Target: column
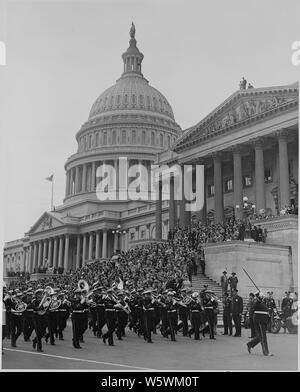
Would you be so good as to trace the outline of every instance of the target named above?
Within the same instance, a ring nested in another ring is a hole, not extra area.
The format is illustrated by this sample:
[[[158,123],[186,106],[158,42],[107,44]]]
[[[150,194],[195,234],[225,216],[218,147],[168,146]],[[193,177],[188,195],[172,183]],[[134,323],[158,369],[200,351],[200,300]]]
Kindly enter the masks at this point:
[[[66,273],[67,272],[69,268],[68,264],[69,254],[69,236],[67,233],[65,236],[65,244],[64,261],[64,273]]]
[[[175,176],[171,175],[170,182],[170,194],[169,213],[169,227],[170,231],[173,230],[174,230],[175,224],[175,209],[174,190],[174,177]]]
[[[52,265],[57,269],[58,266],[57,253],[58,238],[56,237],[54,238],[53,255],[53,261]]]
[[[89,260],[93,259],[93,233],[91,232],[89,236],[89,252],[88,256]]]
[[[77,237],[76,257],[76,270],[80,268],[80,258],[81,242],[81,237],[79,234]]]
[[[219,223],[223,221],[224,210],[223,193],[222,172],[222,165],[221,158],[220,154],[217,153],[213,155],[214,169],[214,206],[215,212],[214,219],[215,223]]]
[[[240,148],[235,148],[233,151],[233,160],[234,192],[234,202],[235,214],[236,218],[241,219],[242,219],[243,215],[243,208],[242,210],[243,202],[243,185],[242,180],[243,182],[242,175],[242,159],[241,152]],[[238,204],[239,208],[235,208]]]
[[[34,242],[34,246],[33,261],[33,271],[36,272],[35,270],[36,270],[38,262],[37,259],[37,244],[38,243]]]
[[[32,258],[32,254],[33,248],[32,244],[30,244],[29,249],[29,256],[28,271],[29,273],[33,272]]]
[[[59,241],[59,247],[58,264],[58,268],[62,268],[63,266],[63,240],[64,240],[63,236],[60,236]]]
[[[75,193],[79,193],[80,189],[79,176],[79,166],[76,166],[75,171],[75,189],[74,193],[77,194]]]
[[[42,241],[39,241],[38,254],[38,262],[37,267],[40,267],[41,266],[42,256]]]
[[[288,157],[287,134],[283,129],[278,134],[279,158],[279,211],[286,206],[290,206],[290,191],[289,178]]]
[[[86,262],[86,252],[87,238],[87,234],[84,234],[83,237],[83,246],[82,261],[82,266],[84,266]]]
[[[68,171],[66,171],[66,186],[65,193],[65,197],[67,197],[69,193],[69,180],[70,172]]]
[[[82,176],[82,182],[81,191],[84,192],[86,191],[87,185],[86,187],[87,183],[87,164],[83,164],[83,168],[82,171],[83,169]]]
[[[103,234],[102,249],[102,258],[107,258],[107,230],[105,230],[107,229],[103,230]]]
[[[96,233],[96,243],[95,258],[98,259],[100,258],[100,246],[99,248],[100,244],[100,233],[99,229]]]
[[[47,257],[46,258],[47,254],[47,240],[43,240],[43,252],[42,265],[44,266],[45,261]]]
[[[261,140],[256,140],[254,144],[255,152],[255,185],[256,205],[256,209],[258,212],[262,209],[265,209],[265,194],[264,171],[264,164],[263,145],[263,141]]]
[[[91,181],[91,191],[94,191],[96,187],[96,169],[95,162],[92,162],[92,166]]]
[[[158,199],[156,202],[156,211],[155,215],[156,221],[156,240],[161,240],[162,238],[162,183],[161,179],[159,179],[158,186]]]
[[[51,238],[49,239],[48,252],[48,263],[51,268],[53,266],[52,253],[52,245],[53,239]]]
[[[69,194],[72,195],[75,193],[75,189],[74,191],[75,187],[74,183],[75,181],[75,168],[72,168],[71,171],[70,182],[70,186],[69,190],[70,190]]]

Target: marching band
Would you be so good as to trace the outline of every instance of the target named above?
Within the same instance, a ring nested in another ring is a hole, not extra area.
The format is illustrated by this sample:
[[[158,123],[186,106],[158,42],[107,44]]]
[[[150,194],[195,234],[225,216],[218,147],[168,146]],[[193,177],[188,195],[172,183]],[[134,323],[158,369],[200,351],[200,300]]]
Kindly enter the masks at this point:
[[[182,329],[182,336],[191,338],[193,334],[195,340],[201,340],[200,331],[204,337],[207,330],[211,339],[215,339],[214,334],[214,326],[219,299],[205,287],[200,293],[192,292],[190,288],[184,288],[178,291],[166,290],[160,293],[153,289],[137,288],[130,291],[118,289],[116,285],[110,288],[102,287],[98,282],[94,283],[91,290],[86,280],[80,279],[76,289],[71,291],[56,289],[50,286],[39,288],[34,291],[30,287],[22,293],[19,289],[8,291],[4,286],[4,293],[3,302],[5,306],[8,330],[7,337],[11,339],[11,346],[15,348],[18,339],[23,332],[24,341],[30,341],[33,333],[32,346],[39,352],[43,352],[43,339],[51,345],[55,345],[55,339],[64,340],[63,333],[67,326],[67,322],[70,316],[72,328],[72,344],[75,349],[82,349],[80,343],[84,343],[84,334],[89,327],[95,336],[110,346],[114,346],[114,333],[119,341],[126,336],[125,330],[127,326],[139,336],[143,336],[148,343],[153,343],[152,334],[157,334],[158,327],[163,337],[176,341],[176,335]],[[106,324],[107,331],[102,333]]]

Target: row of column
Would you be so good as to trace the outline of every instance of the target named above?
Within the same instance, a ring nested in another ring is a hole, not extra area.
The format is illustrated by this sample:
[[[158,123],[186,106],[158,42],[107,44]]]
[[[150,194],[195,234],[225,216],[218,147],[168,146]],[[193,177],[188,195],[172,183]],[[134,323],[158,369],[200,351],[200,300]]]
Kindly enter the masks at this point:
[[[277,133],[278,140],[279,162],[279,194],[280,208],[290,205],[290,192],[289,179],[287,134],[284,130]],[[266,208],[264,169],[264,147],[262,138],[254,141],[255,163],[255,202],[257,211]],[[219,223],[223,221],[224,215],[224,200],[223,189],[222,166],[222,155],[218,152],[213,154],[214,182],[214,219],[215,223]],[[233,194],[234,204],[242,206],[243,202],[243,185],[242,162],[242,154],[240,146],[233,149],[233,174],[234,190]],[[170,230],[172,230],[177,222],[177,218],[176,214],[177,210],[177,204],[174,198],[174,180],[171,176],[170,183],[170,199],[169,214]],[[162,188],[160,180],[159,189],[159,197],[156,203],[156,239],[161,240],[161,231],[162,197],[161,199]],[[181,227],[187,227],[190,221],[190,213],[185,210],[185,201],[183,196],[180,202],[180,210],[179,223]],[[243,212],[241,208],[236,211],[237,218],[242,218]],[[184,183],[184,172],[182,169],[182,188]],[[184,195],[183,188],[182,195]]]
[[[83,192],[91,192],[96,190],[96,184],[97,186],[96,178],[97,168],[102,165],[109,164],[114,166],[116,173],[116,183],[118,188],[119,180],[118,176],[119,172],[119,159],[114,159],[114,160],[86,163],[77,166],[67,170],[66,175],[66,184],[65,195],[66,197]],[[151,161],[136,160],[135,164],[141,165],[145,161],[149,171],[150,167]],[[129,170],[130,166],[134,161],[127,159],[127,170]]]
[[[41,267],[45,267],[46,261],[48,267],[63,268],[65,272],[73,268],[71,266],[78,268],[82,267],[86,261],[94,258],[107,258],[107,251],[108,247],[107,238],[107,230],[96,230],[98,231],[86,233],[81,235],[71,235],[67,234],[55,237],[32,242],[28,248],[28,259],[26,269],[31,272],[36,271]],[[74,248],[70,246],[71,239],[75,246],[76,252],[74,252],[75,258],[75,265],[73,265],[71,250]],[[100,235],[102,238],[102,247],[100,244]]]

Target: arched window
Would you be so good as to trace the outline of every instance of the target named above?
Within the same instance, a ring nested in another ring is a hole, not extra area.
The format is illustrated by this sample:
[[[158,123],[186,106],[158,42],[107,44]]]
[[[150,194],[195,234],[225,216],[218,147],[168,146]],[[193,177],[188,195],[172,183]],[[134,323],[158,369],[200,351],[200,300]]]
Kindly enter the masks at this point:
[[[99,144],[99,134],[97,131],[96,136],[96,146],[100,145]]]
[[[139,98],[139,104],[140,106],[144,106],[144,99],[143,95],[140,95]]]
[[[89,148],[93,147],[92,146],[92,135],[89,135]]]
[[[107,132],[104,132],[103,135],[103,145],[107,145]]]
[[[135,144],[136,144],[136,132],[134,129],[132,132],[132,143]]]
[[[135,106],[136,104],[136,97],[133,93],[132,98],[132,105]]]
[[[154,132],[151,132],[151,145],[154,145],[155,143],[155,139]]]
[[[160,134],[160,146],[163,147],[163,136],[164,135]]]
[[[142,144],[146,144],[146,132],[144,131],[142,131]]]
[[[113,105],[113,98],[115,97],[111,96],[110,101],[110,105],[111,109]]]
[[[147,108],[150,109],[151,107],[151,103],[150,98],[151,97],[147,96]]]
[[[155,111],[157,108],[157,102],[156,97],[153,97],[153,104]]]
[[[122,144],[126,144],[126,130],[123,130],[122,133]]]
[[[113,130],[112,135],[112,144],[116,144],[116,130]]]
[[[128,104],[128,96],[126,93],[124,96],[124,106],[127,106]]]
[[[121,102],[121,97],[119,94],[117,97],[117,107],[119,107]]]

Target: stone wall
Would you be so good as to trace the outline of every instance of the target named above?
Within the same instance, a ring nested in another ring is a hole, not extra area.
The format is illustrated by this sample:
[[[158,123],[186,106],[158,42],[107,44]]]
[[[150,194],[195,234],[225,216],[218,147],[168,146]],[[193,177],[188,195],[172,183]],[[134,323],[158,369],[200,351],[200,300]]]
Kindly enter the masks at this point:
[[[228,276],[230,276],[232,272],[236,273],[239,280],[238,287],[240,296],[246,296],[251,292],[257,291],[254,286],[244,272],[242,268],[246,270],[259,288],[265,292],[272,290],[275,298],[281,298],[283,294],[286,290],[291,288],[291,278],[290,274],[291,260],[289,253],[289,247],[282,245],[272,245],[260,243],[236,241],[230,241],[226,242],[208,244],[204,247],[206,264],[206,275],[219,283],[223,270],[227,270]]]

